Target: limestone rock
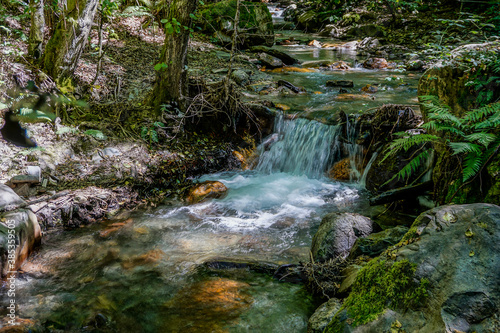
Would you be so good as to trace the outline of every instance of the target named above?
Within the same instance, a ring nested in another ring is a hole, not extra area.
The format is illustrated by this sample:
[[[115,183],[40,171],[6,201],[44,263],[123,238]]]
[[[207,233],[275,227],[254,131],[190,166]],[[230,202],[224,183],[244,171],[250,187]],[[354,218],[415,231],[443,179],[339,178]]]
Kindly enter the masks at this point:
[[[357,238],[368,236],[372,231],[372,220],[357,213],[331,213],[324,217],[317,232],[313,237],[311,249],[312,254],[315,261],[323,262],[332,258],[341,257],[345,258],[354,244]]]
[[[226,186],[222,183],[218,181],[207,181],[200,184],[196,185],[190,190],[186,200],[191,204],[195,204],[208,198],[220,198],[224,196],[228,190]]]

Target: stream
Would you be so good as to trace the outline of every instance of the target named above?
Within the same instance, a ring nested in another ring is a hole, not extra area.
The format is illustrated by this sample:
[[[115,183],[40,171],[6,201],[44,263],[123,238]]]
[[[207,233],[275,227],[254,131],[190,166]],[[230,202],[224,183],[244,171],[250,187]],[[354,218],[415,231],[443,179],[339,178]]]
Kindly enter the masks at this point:
[[[325,177],[326,171],[338,158],[342,143],[338,142],[339,128],[326,124],[341,110],[347,113],[355,113],[387,103],[414,104],[418,77],[395,70],[366,70],[357,65],[362,59],[358,59],[354,50],[342,47],[340,41],[328,41],[339,46],[324,49],[301,45],[276,47],[305,62],[315,60],[346,61],[352,64],[352,70],[272,73],[273,80],[283,79],[317,93],[292,96],[258,96],[290,107],[289,113],[301,113],[306,119],[287,120],[283,117],[277,117],[272,144],[260,147],[259,165],[253,170],[226,172],[202,176],[198,181],[217,180],[228,186],[228,194],[223,198],[188,206],[176,201],[146,212],[136,212],[124,218],[46,237],[42,249],[27,263],[26,272],[18,277],[17,304],[19,317],[39,319],[48,330],[78,331],[123,332],[306,332],[308,319],[318,305],[302,284],[283,282],[246,264],[223,268],[209,266],[206,262],[232,262],[276,266],[308,261],[311,241],[323,216],[331,212],[355,212],[368,216],[375,216],[379,210],[368,205],[366,193],[359,182],[342,183]],[[336,100],[339,88],[327,88],[325,82],[332,79],[353,80],[356,87],[349,90],[356,95],[365,84],[378,84],[379,90],[373,99]],[[283,37],[303,38],[308,35],[284,30]],[[324,43],[329,40],[313,36]],[[354,179],[362,179],[361,172]]]

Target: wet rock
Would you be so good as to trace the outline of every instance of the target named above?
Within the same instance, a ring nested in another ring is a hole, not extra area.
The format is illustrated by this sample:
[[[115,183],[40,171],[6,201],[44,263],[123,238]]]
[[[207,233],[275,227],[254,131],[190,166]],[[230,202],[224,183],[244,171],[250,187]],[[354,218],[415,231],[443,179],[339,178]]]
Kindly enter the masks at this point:
[[[325,216],[322,220],[319,228],[313,239],[311,249],[312,254],[315,261],[323,262],[333,258],[339,257],[346,258],[358,237],[367,237],[372,231],[372,220],[357,213],[333,213]]]
[[[388,67],[388,63],[386,59],[382,58],[369,58],[363,63],[363,67],[369,69],[383,69]]]
[[[194,186],[188,193],[187,200],[190,204],[194,204],[202,201],[209,198],[220,198],[224,196],[228,190],[226,186],[222,183],[218,181],[207,181]]]
[[[259,46],[255,46],[250,48],[249,51],[252,52],[266,53],[281,60],[285,65],[293,65],[299,63],[298,59],[293,57],[286,53],[272,48],[260,45]]]
[[[303,88],[294,86],[293,84],[287,81],[283,80],[279,80],[278,83],[278,87],[285,87],[289,89],[295,93],[305,92]]]
[[[358,43],[358,49],[370,49],[378,47],[380,44],[379,40],[373,37],[367,37],[362,40],[362,41]]]
[[[231,79],[233,79],[238,85],[243,86],[247,85],[249,83],[250,79],[250,76],[244,71],[239,69],[237,70],[232,71],[231,75]]]
[[[322,46],[321,42],[320,42],[316,40],[313,40],[311,41],[306,45],[311,46],[318,48],[321,48]]]
[[[354,85],[353,81],[349,80],[329,80],[327,81],[326,82],[326,87],[339,87],[350,88],[354,87]]]
[[[361,91],[369,93],[374,93],[378,92],[378,87],[373,85],[367,84],[369,85],[367,85],[362,88],[361,87]]]
[[[366,255],[372,257],[376,256],[383,252],[387,248],[398,243],[403,237],[407,232],[410,228],[403,226],[399,226],[376,233],[370,234],[369,236],[357,239],[350,253],[349,258],[353,259],[361,255]]]
[[[328,324],[332,319],[336,313],[340,310],[342,304],[340,300],[336,298],[332,298],[327,302],[323,303],[322,305],[318,307],[314,313],[310,318],[308,322],[307,333],[322,333]]]
[[[411,71],[419,71],[423,70],[425,64],[422,60],[416,59],[418,60],[412,60],[408,61],[405,65],[406,70]]]
[[[278,58],[272,56],[266,53],[259,53],[258,56],[259,61],[265,66],[271,68],[283,67],[283,62]]]
[[[350,159],[349,158],[345,158],[340,161],[334,164],[332,168],[329,172],[329,177],[333,179],[340,180],[348,180],[350,179],[351,169]]]

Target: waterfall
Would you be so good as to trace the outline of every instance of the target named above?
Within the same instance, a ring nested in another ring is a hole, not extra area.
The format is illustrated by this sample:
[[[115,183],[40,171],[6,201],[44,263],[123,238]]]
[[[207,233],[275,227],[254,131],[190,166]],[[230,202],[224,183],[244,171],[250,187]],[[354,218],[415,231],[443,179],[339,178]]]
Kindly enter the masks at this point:
[[[287,120],[281,115],[277,117],[275,124],[276,141],[269,146],[269,140],[264,140],[268,142],[260,146],[261,151],[260,160],[255,170],[266,173],[272,173],[283,172],[298,175],[306,175],[313,178],[320,178],[325,173],[339,153],[340,144],[337,140],[340,130],[340,126],[330,126],[314,121],[303,119],[291,120]]]

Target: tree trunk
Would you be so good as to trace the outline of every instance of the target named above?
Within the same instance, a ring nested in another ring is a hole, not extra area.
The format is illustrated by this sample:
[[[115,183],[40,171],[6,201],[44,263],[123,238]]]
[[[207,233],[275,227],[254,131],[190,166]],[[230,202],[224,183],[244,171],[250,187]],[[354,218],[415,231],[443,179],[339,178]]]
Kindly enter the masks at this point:
[[[173,101],[177,102],[181,110],[185,111],[187,107],[187,102],[185,98],[187,94],[187,72],[186,68],[187,58],[187,50],[190,31],[183,27],[191,27],[191,19],[190,14],[194,13],[198,4],[198,0],[174,0],[170,3],[166,19],[170,24],[174,18],[180,25],[180,30],[175,31],[175,24],[173,24],[175,32],[171,33],[165,28],[166,35],[164,45],[159,62],[167,65],[167,68],[160,69],[157,73],[157,78],[151,101],[152,106],[159,112],[160,105],[169,101]]]
[[[60,83],[71,76],[76,68],[79,59],[87,41],[98,5],[99,0],[68,0],[65,7],[64,13],[46,47],[44,61],[44,67],[45,71]]]
[[[44,4],[43,0],[30,0],[31,20],[31,24],[29,38],[29,42],[28,53],[32,58],[36,60],[40,59],[43,53],[43,43],[45,26],[44,11]]]

